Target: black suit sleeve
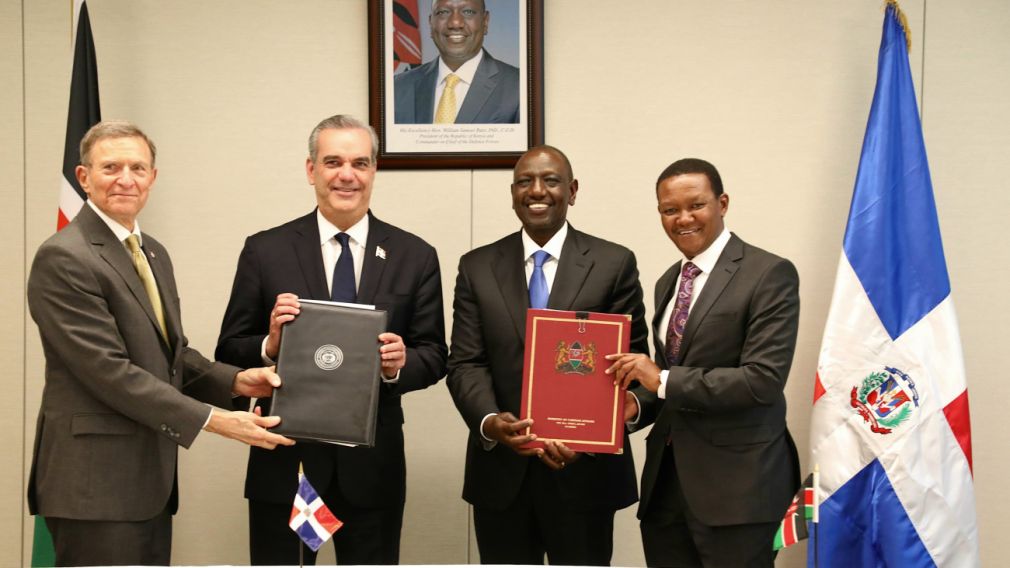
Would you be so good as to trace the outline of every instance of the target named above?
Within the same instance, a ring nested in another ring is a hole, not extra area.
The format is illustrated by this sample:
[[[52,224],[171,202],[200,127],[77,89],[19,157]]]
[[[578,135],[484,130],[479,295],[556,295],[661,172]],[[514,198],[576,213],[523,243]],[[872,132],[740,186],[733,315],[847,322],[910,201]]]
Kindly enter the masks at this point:
[[[485,416],[499,412],[482,329],[481,314],[464,257],[460,262],[454,296],[451,341],[452,348],[449,361],[449,373],[446,382],[456,406],[467,425],[476,436],[480,436],[480,425]]]
[[[708,412],[724,412],[773,405],[780,401],[791,365],[797,336],[799,313],[799,283],[797,271],[791,262],[779,259],[760,275],[746,311],[745,331],[741,346],[730,345],[732,334],[725,334],[726,350],[739,349],[739,365],[707,368],[675,366],[670,369],[666,389],[666,401],[681,409]]]
[[[263,297],[260,258],[250,237],[246,241],[239,258],[230,298],[223,320],[218,343],[215,353],[216,359],[243,367],[257,367],[263,365],[261,354],[262,343],[269,330],[269,313],[273,305],[274,298],[270,298],[270,306],[265,305],[267,299]]]
[[[634,353],[649,354],[648,345],[648,328],[645,318],[645,310],[643,302],[643,293],[639,278],[636,259],[633,253],[628,251],[621,265],[618,276],[615,280],[615,286],[611,295],[612,303],[609,313],[622,314],[631,314],[632,318],[631,326],[630,351]]]
[[[412,315],[406,330],[391,330],[400,334],[406,346],[406,363],[399,375],[398,381],[390,386],[396,393],[401,394],[426,388],[445,376],[447,354],[440,270],[437,255],[433,248],[427,247],[418,277],[413,299]]]

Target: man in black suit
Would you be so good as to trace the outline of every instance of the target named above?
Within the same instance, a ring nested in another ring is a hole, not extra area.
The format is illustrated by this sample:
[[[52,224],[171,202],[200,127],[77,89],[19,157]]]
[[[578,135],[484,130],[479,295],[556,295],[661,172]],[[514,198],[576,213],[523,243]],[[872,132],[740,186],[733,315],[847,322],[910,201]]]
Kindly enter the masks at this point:
[[[520,411],[526,311],[530,306],[529,282],[534,270],[534,258],[541,249],[550,255],[542,267],[549,292],[548,308],[632,315],[631,349],[637,352],[647,353],[647,330],[635,257],[629,249],[576,230],[566,222],[567,208],[575,203],[578,185],[567,157],[555,147],[543,146],[528,150],[517,162],[511,187],[514,210],[522,224],[522,230],[462,256],[455,290],[452,341],[447,383],[455,403],[469,429],[463,498],[473,505],[476,535],[482,564],[542,564],[545,552],[551,564],[608,565],[612,554],[614,512],[637,501],[634,461],[626,438],[623,455],[581,455],[561,445],[549,441],[545,450],[520,448],[532,438],[522,434],[532,421],[516,419]]]
[[[431,386],[445,375],[446,352],[440,273],[436,251],[420,238],[375,218],[368,209],[376,167],[377,139],[371,126],[341,114],[321,121],[311,133],[306,170],[309,183],[315,187],[317,208],[313,213],[247,238],[240,258],[216,353],[220,359],[234,363],[245,361],[269,362],[277,357],[282,326],[299,315],[299,299],[337,300],[371,304],[388,312],[388,332],[378,335],[376,348],[382,353],[382,380],[375,448],[303,443],[275,456],[261,451],[250,452],[245,493],[249,500],[251,564],[263,565],[298,564],[300,539],[287,525],[297,484],[299,462],[303,463],[306,476],[344,526],[333,537],[340,564],[397,564],[406,487],[401,394]],[[305,562],[314,563],[316,554],[305,547]]]
[[[394,78],[394,122],[398,124],[465,123],[516,123],[520,122],[519,103],[519,69],[492,57],[483,47],[484,37],[487,33],[490,16],[482,0],[433,0],[429,20],[431,37],[439,51],[439,57]]]
[[[663,227],[685,259],[673,265],[657,282],[655,293],[656,316],[653,321],[656,355],[654,362],[639,354],[609,356],[616,363],[608,370],[627,386],[636,379],[641,384],[634,389],[641,405],[638,428],[655,422],[647,438],[647,456],[642,478],[642,496],[638,512],[648,566],[773,566],[772,538],[799,482],[798,457],[786,425],[786,404],[783,391],[793,358],[799,318],[798,275],[791,262],[743,242],[723,226],[729,200],[716,167],[702,160],[684,159],[671,164],[657,179],[658,208]]]

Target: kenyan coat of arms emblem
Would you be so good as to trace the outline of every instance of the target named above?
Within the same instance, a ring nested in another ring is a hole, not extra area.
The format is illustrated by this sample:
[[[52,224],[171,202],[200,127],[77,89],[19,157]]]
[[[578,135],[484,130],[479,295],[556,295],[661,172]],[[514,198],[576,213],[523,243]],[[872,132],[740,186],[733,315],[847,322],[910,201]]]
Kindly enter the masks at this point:
[[[558,343],[556,350],[555,370],[564,374],[571,374],[586,375],[590,374],[595,370],[596,364],[597,351],[595,343],[589,343],[584,347],[578,340],[569,345],[563,340]]]
[[[919,405],[919,395],[912,379],[899,369],[885,366],[883,371],[871,373],[864,378],[859,386],[853,386],[851,393],[850,404],[869,426],[872,432],[885,435],[890,433],[898,426],[908,420]]]

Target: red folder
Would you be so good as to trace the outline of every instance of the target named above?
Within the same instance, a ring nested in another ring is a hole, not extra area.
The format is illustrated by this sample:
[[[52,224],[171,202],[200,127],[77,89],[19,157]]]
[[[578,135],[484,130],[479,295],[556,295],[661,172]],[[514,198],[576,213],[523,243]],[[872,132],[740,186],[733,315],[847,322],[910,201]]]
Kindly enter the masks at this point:
[[[614,377],[603,372],[611,365],[604,356],[629,351],[631,315],[537,309],[529,309],[527,314],[522,397],[520,419],[532,418],[534,423],[527,433],[534,433],[539,438],[526,447],[542,447],[547,439],[562,442],[571,450],[598,453],[623,453],[625,390],[613,385]]]

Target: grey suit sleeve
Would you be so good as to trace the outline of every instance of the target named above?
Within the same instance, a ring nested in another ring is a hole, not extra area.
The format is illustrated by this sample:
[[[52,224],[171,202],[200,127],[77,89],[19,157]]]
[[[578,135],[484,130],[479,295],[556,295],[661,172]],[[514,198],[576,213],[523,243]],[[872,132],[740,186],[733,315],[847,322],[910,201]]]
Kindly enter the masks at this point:
[[[125,337],[135,335],[134,344],[153,349],[160,349],[158,332],[149,330],[124,329],[111,311],[106,294],[130,292],[106,290],[89,264],[73,251],[58,246],[42,246],[35,257],[28,282],[28,299],[30,311],[40,330],[48,361],[57,360],[60,367],[68,370],[68,380],[76,381],[95,399],[117,412],[166,436],[174,442],[188,447],[201,429],[208,415],[207,405],[185,395],[170,383],[170,377],[159,377],[135,364],[128,349]],[[141,336],[149,332],[153,341]],[[212,377],[221,378],[221,374],[210,373]],[[191,354],[188,364],[193,365]]]
[[[746,319],[738,365],[731,367],[671,367],[666,392],[666,402],[681,410],[705,412],[723,412],[772,405],[780,401],[792,362],[797,335],[799,312],[799,280],[795,267],[788,261],[780,259],[760,274],[753,275],[758,279],[748,303],[741,306]],[[724,341],[728,350],[732,349],[732,336],[736,331],[727,331]],[[718,334],[718,329],[712,329],[712,333]]]
[[[465,261],[461,259],[456,283],[453,306],[453,321],[451,337],[451,348],[448,365],[449,371],[446,382],[454,402],[468,427],[479,438],[482,420],[489,414],[495,414],[499,412],[482,331],[481,316]]]

